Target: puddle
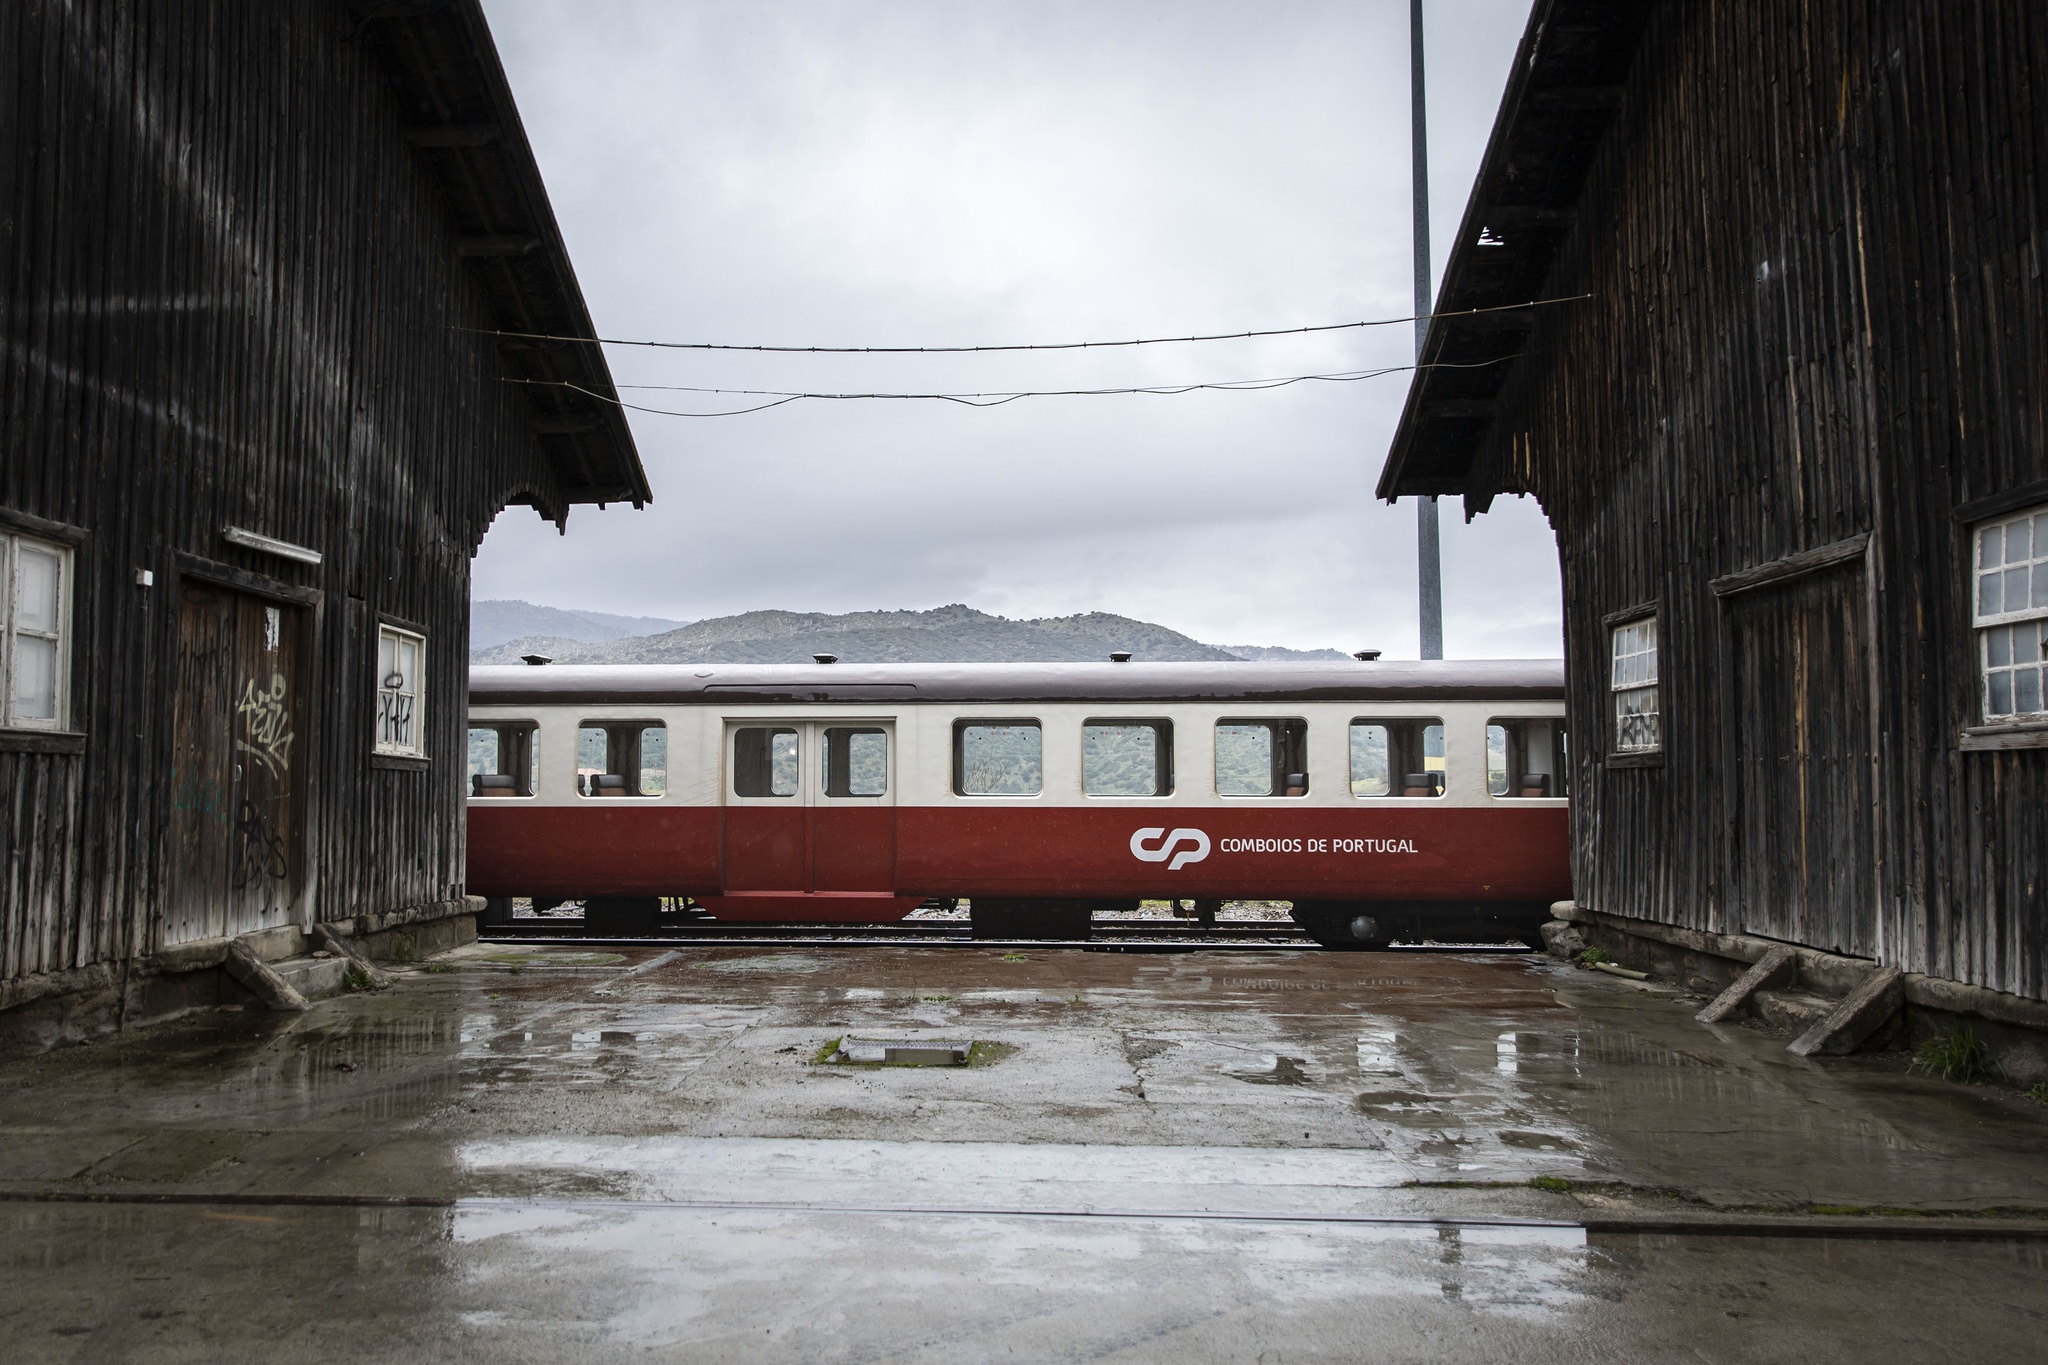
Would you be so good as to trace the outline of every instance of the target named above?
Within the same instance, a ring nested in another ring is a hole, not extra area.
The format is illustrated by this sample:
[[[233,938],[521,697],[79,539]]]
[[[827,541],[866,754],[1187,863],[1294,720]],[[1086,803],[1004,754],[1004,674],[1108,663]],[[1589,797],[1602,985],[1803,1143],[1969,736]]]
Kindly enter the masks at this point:
[[[1255,1084],[1288,1085],[1309,1085],[1314,1080],[1304,1069],[1306,1059],[1288,1056],[1276,1056],[1271,1071],[1251,1074],[1236,1073],[1238,1079]]]

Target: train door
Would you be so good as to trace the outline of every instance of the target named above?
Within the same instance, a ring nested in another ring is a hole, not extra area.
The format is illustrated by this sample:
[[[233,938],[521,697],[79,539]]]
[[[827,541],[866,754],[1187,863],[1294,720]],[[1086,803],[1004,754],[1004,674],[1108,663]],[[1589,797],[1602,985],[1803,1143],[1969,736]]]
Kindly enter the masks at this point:
[[[726,725],[723,842],[725,900],[752,896],[892,898],[895,864],[895,735],[893,719],[837,722],[731,721]]]
[[[303,768],[303,704],[299,660],[302,610],[188,578],[181,585],[172,789],[171,894],[162,930],[166,945],[242,934],[294,923],[302,865],[298,769]]]

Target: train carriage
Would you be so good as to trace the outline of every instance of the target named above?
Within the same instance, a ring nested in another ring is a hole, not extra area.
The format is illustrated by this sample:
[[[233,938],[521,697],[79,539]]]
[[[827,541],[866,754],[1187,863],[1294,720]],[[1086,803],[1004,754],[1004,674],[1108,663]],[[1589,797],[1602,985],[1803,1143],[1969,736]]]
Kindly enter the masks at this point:
[[[977,936],[1085,935],[1089,914],[1161,898],[1211,907],[1230,899],[1286,901],[1304,930],[1329,947],[1380,947],[1392,938],[1533,939],[1551,901],[1570,895],[1562,663],[1557,661],[1119,663],[473,667],[470,679],[469,891],[492,898],[578,899],[615,910],[681,897],[718,921],[836,924],[893,923],[923,903],[966,899]]]

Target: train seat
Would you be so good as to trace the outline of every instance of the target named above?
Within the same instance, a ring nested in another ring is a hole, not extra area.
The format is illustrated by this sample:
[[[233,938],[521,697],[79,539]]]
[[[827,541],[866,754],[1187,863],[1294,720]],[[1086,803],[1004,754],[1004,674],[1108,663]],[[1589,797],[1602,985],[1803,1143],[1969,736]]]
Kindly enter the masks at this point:
[[[519,795],[516,776],[512,774],[479,774],[472,775],[472,795],[478,797],[514,797]]]
[[[631,795],[625,776],[618,774],[601,774],[592,778],[591,795],[598,797],[625,797]]]
[[[1525,798],[1548,798],[1551,794],[1551,776],[1547,774],[1523,774],[1521,781],[1519,795]]]
[[[1402,795],[1406,797],[1434,797],[1441,794],[1442,786],[1441,775],[1430,772],[1415,772],[1405,774]]]

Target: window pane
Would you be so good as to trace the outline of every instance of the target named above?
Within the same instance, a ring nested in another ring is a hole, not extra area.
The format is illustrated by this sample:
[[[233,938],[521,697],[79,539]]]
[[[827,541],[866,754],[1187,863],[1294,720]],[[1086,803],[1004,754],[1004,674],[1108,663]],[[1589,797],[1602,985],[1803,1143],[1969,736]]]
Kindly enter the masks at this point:
[[[2027,563],[2033,556],[2030,520],[2022,519],[2008,524],[2005,533],[2005,562],[2009,565],[2021,565]]]
[[[2009,716],[2013,714],[2012,675],[2009,671],[1991,672],[1987,677],[1987,714],[1991,716]]]
[[[660,796],[665,794],[666,754],[666,726],[655,725],[642,728],[639,734],[639,794],[646,796]]]
[[[1355,796],[1384,796],[1389,794],[1391,787],[1388,747],[1389,731],[1385,725],[1354,722],[1350,728],[1350,760],[1351,790]]]
[[[2015,612],[2027,610],[2029,598],[2029,573],[2024,567],[2005,570],[2003,596],[2006,610]]]
[[[1487,778],[1489,795],[1504,796],[1509,795],[1510,783],[1508,760],[1507,732],[1504,726],[1491,724],[1486,727],[1487,743]]]
[[[865,729],[831,728],[826,731],[826,760],[822,787],[828,797],[878,797],[886,794],[888,765],[886,731]]]
[[[1265,796],[1273,794],[1273,732],[1271,726],[1263,724],[1219,724],[1216,729],[1216,772],[1217,790],[1220,795],[1244,795]]]
[[[1161,794],[1162,750],[1160,727],[1152,724],[1113,724],[1091,723],[1082,727],[1082,778],[1084,794],[1107,796],[1153,796]]]
[[[2041,658],[2039,628],[2030,623],[2008,628],[2012,637],[2012,651],[2013,661],[2018,664],[2038,663]]]
[[[1038,795],[1043,789],[1041,729],[1037,724],[965,725],[958,728],[958,791],[970,795]]]
[[[1977,611],[1980,618],[1999,614],[2002,610],[2002,574],[1997,572],[1980,575],[1978,582],[1978,598]]]
[[[792,797],[798,792],[799,749],[797,731],[788,728],[749,727],[734,731],[733,789],[736,795],[744,797]]]
[[[2014,670],[2014,708],[2016,713],[2035,713],[2043,710],[2042,691],[2042,671],[2038,666]]]
[[[51,553],[23,545],[20,551],[17,584],[16,628],[52,635],[57,631],[58,616],[59,557]]]
[[[1998,526],[1991,526],[1983,529],[1980,533],[1979,567],[1983,569],[1997,568],[2002,562],[2003,528]]]
[[[2012,629],[2008,627],[1992,628],[1985,632],[1985,646],[1987,667],[1998,668],[2009,666],[2011,662],[2011,651]]]
[[[2044,559],[2034,565],[2032,572],[2032,606],[2037,609],[2048,609],[2048,559]]]
[[[496,729],[472,727],[468,731],[467,754],[467,769],[473,788],[475,777],[482,775],[495,775],[499,774],[500,736]]]
[[[16,717],[29,720],[54,720],[56,716],[56,672],[57,650],[55,641],[18,635],[15,639],[13,704]]]

